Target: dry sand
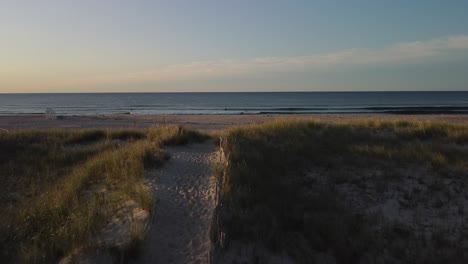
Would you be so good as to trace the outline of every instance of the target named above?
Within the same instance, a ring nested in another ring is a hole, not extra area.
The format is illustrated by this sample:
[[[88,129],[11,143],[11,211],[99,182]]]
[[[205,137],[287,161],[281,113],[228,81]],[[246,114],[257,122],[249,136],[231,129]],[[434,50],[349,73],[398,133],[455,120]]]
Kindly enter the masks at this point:
[[[167,148],[170,158],[160,170],[155,171],[154,175],[148,179],[154,194],[157,203],[150,230],[144,243],[142,254],[138,258],[137,263],[208,263],[211,244],[209,236],[209,231],[214,208],[215,182],[211,168],[219,157],[213,142],[206,142],[202,144],[194,144],[186,146],[171,147]]]
[[[212,175],[212,167],[218,158],[216,148],[212,142],[207,143],[167,148],[171,158],[160,170],[155,170],[148,182],[154,193],[157,202],[157,206],[153,218],[150,223],[151,227],[143,246],[143,252],[136,262],[141,263],[209,263],[210,246],[209,232],[214,206],[215,181]],[[62,128],[125,128],[134,127],[141,128],[164,125],[181,125],[190,128],[208,131],[220,130],[240,125],[259,124],[279,119],[311,119],[325,121],[378,120],[403,120],[436,121],[452,123],[468,123],[468,115],[119,115],[97,116],[67,116],[52,120],[40,115],[33,116],[0,116],[0,132],[4,130],[27,129],[34,128],[39,129]],[[384,204],[370,203],[364,205],[370,208],[378,207],[385,209],[394,208],[387,206],[388,199],[378,200]],[[273,256],[269,258],[272,263],[288,263],[289,259],[279,256]],[[404,215],[399,211],[396,218]],[[441,222],[446,219],[433,219]],[[464,199],[461,205],[465,206],[466,202]],[[240,260],[237,253],[235,259]],[[460,210],[458,205],[454,210]]]
[[[141,250],[136,258],[130,258],[127,263],[210,263],[211,242],[209,234],[215,203],[215,187],[216,183],[212,169],[214,164],[219,158],[219,153],[213,141],[208,142],[165,148],[171,158],[164,163],[163,167],[150,170],[146,175],[146,185],[153,193],[156,204],[154,213],[150,219],[149,213],[141,208],[134,201],[128,200],[112,218],[101,234],[96,239],[95,243],[96,247],[84,248],[78,248],[69,255],[60,260],[60,264],[75,263],[119,263],[119,256],[111,254],[102,248],[124,247],[131,242],[131,231],[132,227],[146,228],[146,233]]]
[[[32,128],[39,129],[62,128],[68,129],[79,128],[129,128],[133,127],[142,128],[165,125],[182,125],[188,128],[208,131],[221,130],[240,125],[259,124],[279,119],[311,119],[327,121],[371,120],[369,119],[390,120],[398,119],[403,120],[436,121],[455,123],[468,123],[468,115],[395,115],[365,114],[361,115],[351,114],[321,114],[310,115],[306,115],[105,115],[83,116],[60,116],[56,119],[46,119],[45,115],[28,115],[0,116],[0,132],[3,130],[28,129]]]

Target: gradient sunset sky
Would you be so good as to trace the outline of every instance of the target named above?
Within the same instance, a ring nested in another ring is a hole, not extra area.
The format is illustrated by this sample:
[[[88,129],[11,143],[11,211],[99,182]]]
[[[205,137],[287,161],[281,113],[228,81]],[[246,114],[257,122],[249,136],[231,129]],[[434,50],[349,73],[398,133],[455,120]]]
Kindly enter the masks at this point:
[[[133,92],[236,91],[319,91],[468,90],[468,1],[415,0],[409,1],[358,0],[354,1],[272,0],[170,0],[166,1],[110,0],[1,0],[0,5],[0,93],[25,92]]]

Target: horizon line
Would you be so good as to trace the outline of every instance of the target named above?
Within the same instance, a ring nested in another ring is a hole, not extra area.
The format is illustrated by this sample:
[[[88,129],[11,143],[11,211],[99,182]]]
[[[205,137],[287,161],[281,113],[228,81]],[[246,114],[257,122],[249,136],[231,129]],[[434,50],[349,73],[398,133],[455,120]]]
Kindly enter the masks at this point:
[[[468,88],[467,90],[405,90],[378,90],[380,91],[372,90],[350,91],[312,91],[301,90],[291,91],[202,91],[196,92],[198,91],[185,92],[181,91],[169,92],[149,92],[145,91],[127,92],[109,91],[111,92],[26,92],[4,93],[0,92],[0,95],[10,95],[33,94],[185,94],[199,94],[206,93],[204,94],[213,93],[223,93],[227,94],[232,93],[394,93],[409,92],[407,93],[416,92],[468,92]]]

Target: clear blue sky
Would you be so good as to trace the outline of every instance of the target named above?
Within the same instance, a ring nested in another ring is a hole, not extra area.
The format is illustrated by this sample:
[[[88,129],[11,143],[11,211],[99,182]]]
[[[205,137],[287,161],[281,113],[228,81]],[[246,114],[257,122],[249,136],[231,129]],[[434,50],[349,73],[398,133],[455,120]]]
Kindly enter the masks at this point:
[[[230,1],[210,0],[131,1],[125,0],[29,0],[4,0],[0,5],[0,92],[21,92],[166,91],[283,91],[306,90],[314,91],[357,90],[468,90],[468,1],[377,1],[350,1],[234,0]]]

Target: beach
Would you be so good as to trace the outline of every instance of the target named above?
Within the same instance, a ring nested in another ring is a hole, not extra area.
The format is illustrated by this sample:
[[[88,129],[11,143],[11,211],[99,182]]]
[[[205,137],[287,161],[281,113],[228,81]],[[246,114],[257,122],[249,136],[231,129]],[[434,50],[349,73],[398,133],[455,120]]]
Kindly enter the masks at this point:
[[[39,129],[50,129],[55,128],[68,129],[91,128],[109,129],[124,128],[145,128],[169,125],[180,125],[192,129],[206,131],[218,131],[242,125],[248,125],[261,124],[275,120],[294,119],[316,120],[328,122],[339,122],[350,121],[371,120],[394,121],[394,120],[417,121],[431,121],[458,124],[464,124],[468,122],[468,115],[401,115],[379,114],[315,114],[293,115],[200,115],[89,115],[57,116],[47,119],[45,115],[39,114],[37,115],[18,115],[0,116],[0,130]]]
[[[468,73],[468,1],[356,2],[304,1],[111,1],[42,1],[1,1],[0,22],[3,27],[0,72],[0,263],[125,263],[218,264],[263,263],[275,264],[468,263]]]
[[[300,263],[304,259],[320,263],[356,263],[365,256],[391,261],[398,257],[404,260],[420,259],[422,264],[431,259],[467,259],[466,246],[468,198],[466,194],[467,170],[468,115],[309,114],[305,115],[22,115],[0,116],[0,161],[0,175],[4,182],[0,194],[1,213],[6,216],[0,223],[1,245],[9,250],[1,251],[0,259],[28,262],[37,258],[44,262],[58,258],[64,263],[84,262],[114,263],[117,259],[138,263],[241,263]],[[47,227],[47,233],[35,228],[36,224]],[[19,223],[15,229],[10,228],[13,223]],[[54,239],[57,232],[61,232],[59,239]]]

